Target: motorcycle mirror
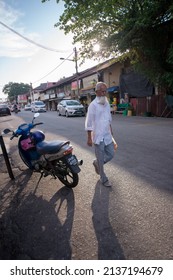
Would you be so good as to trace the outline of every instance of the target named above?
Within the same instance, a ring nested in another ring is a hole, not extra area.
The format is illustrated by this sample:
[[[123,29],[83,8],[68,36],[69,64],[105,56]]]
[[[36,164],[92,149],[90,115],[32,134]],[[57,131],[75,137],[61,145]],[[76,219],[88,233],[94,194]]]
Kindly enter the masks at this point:
[[[35,113],[33,118],[32,123],[33,123],[35,118],[37,118],[40,114],[39,113]]]
[[[40,114],[39,113],[35,113],[34,116],[34,118],[37,118]]]
[[[7,134],[12,131],[9,129],[4,129],[2,132],[2,136],[3,134]]]

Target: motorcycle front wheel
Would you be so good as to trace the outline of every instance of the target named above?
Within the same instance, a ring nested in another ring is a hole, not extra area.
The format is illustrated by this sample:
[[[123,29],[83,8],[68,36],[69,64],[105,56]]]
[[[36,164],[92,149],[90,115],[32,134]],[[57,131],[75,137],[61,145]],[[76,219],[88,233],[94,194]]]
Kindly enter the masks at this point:
[[[20,150],[19,148],[19,154],[22,160],[27,167],[29,167],[29,169],[33,170],[33,168],[30,162],[26,160],[26,159],[23,154]]]
[[[73,188],[77,186],[79,181],[79,177],[78,174],[71,171],[70,168],[68,168],[64,162],[60,161],[55,163],[55,174],[58,178],[65,186],[69,188]]]

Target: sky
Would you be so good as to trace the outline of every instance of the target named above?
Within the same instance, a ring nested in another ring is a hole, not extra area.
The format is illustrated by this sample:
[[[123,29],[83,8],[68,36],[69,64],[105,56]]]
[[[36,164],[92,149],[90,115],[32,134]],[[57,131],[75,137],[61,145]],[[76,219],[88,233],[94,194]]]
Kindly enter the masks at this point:
[[[72,59],[74,58],[73,51],[75,46],[78,50],[79,45],[72,45],[73,38],[72,34],[65,35],[63,31],[53,25],[58,22],[59,17],[63,12],[64,7],[62,1],[57,5],[56,0],[52,0],[42,3],[41,0],[0,0],[0,83],[0,97],[1,99],[5,97],[2,91],[4,85],[10,82],[25,83],[32,83],[33,89],[42,83],[49,82],[55,82],[64,77],[72,76],[75,72],[75,62],[66,60],[64,61],[59,59],[62,57]],[[86,62],[80,67],[80,60],[78,63],[78,71],[80,72],[97,64],[91,60]],[[42,48],[26,40],[17,34],[15,32],[47,48],[49,49]],[[13,29],[13,31],[9,30],[7,27]]]

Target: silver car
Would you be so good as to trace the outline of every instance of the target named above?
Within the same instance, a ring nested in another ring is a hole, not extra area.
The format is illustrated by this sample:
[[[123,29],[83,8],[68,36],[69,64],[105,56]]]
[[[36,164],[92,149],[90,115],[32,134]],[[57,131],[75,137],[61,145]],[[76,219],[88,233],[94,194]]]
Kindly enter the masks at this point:
[[[85,116],[85,109],[84,107],[79,101],[75,100],[62,100],[57,106],[57,112],[59,116],[62,115],[67,116],[65,117],[74,116]]]
[[[31,111],[34,112],[46,112],[46,106],[44,102],[42,101],[35,101],[31,103]]]

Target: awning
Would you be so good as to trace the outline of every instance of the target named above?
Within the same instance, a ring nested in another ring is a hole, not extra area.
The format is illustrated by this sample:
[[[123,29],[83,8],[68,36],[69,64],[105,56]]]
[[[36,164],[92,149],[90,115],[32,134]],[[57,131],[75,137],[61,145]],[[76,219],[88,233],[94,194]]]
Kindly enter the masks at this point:
[[[107,89],[108,93],[111,93],[119,91],[119,86],[112,86],[114,87],[110,87]]]
[[[81,96],[82,95],[84,94],[89,95],[95,95],[95,92],[93,88],[89,89],[85,89],[87,88],[83,89],[82,90]]]
[[[83,93],[79,95],[81,96],[79,97],[87,97],[87,93]]]
[[[94,84],[90,85],[86,87],[81,89],[82,91],[86,91],[93,90],[94,91],[95,86],[92,85]]]
[[[57,98],[52,98],[54,99],[50,99],[47,101],[57,101],[59,99]]]

